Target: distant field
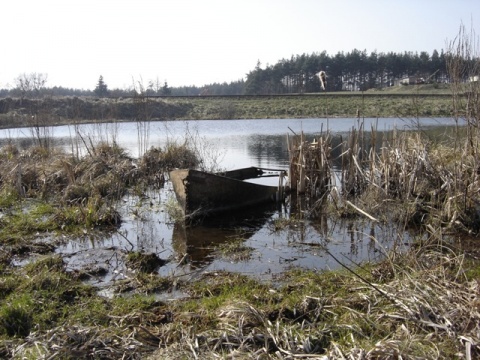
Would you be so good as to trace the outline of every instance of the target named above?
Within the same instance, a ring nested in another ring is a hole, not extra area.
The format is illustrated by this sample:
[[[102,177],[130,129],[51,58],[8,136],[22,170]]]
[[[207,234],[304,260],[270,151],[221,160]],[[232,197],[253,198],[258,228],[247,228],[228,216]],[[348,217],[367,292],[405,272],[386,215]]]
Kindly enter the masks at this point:
[[[18,99],[6,98],[0,99],[0,128],[53,125],[58,124],[94,122],[125,121],[220,119],[308,118],[343,117],[448,117],[453,115],[452,101],[453,97],[447,85],[422,85],[420,86],[397,86],[382,90],[372,90],[364,92],[336,92],[330,93],[248,96],[213,96],[167,97],[109,98],[75,97],[59,97],[36,99]]]
[[[451,96],[444,93],[425,93],[385,92],[347,92],[284,96],[240,97],[220,97],[177,99],[170,98],[164,100],[181,107],[188,107],[184,118],[199,119],[286,118],[338,117],[444,117],[452,115]]]

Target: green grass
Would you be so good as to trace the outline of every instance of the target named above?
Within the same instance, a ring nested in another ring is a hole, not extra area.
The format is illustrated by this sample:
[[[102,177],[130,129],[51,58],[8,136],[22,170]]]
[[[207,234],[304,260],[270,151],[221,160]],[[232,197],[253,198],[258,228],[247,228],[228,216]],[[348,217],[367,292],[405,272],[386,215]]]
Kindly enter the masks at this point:
[[[306,94],[302,96],[268,97],[233,98],[211,98],[185,99],[166,99],[165,101],[174,103],[180,106],[189,104],[189,110],[181,119],[228,119],[233,118],[242,119],[283,118],[350,117],[420,117],[424,116],[439,117],[452,116],[451,107],[451,98],[444,91],[426,90],[418,91],[412,90],[408,91],[399,89],[398,91],[356,92],[348,92],[313,94]],[[222,111],[226,106],[230,109],[227,118]]]
[[[441,351],[441,358],[448,358],[460,350],[454,338],[440,328],[433,328],[428,324],[441,323],[443,315],[451,321],[469,310],[467,304],[460,304],[456,312],[444,312],[449,303],[448,296],[463,299],[468,292],[469,279],[478,279],[478,270],[475,266],[463,281],[457,277],[461,258],[447,258],[442,252],[403,255],[396,265],[389,262],[366,265],[357,271],[357,277],[346,271],[319,272],[293,269],[276,280],[277,284],[259,282],[246,276],[219,272],[204,275],[199,281],[180,284],[181,290],[189,294],[188,298],[171,302],[160,302],[150,295],[144,295],[145,287],[140,286],[140,292],[108,299],[98,296],[94,288],[82,284],[73,273],[67,272],[61,258],[57,256],[45,256],[19,270],[4,276],[0,282],[0,340],[21,344],[23,338],[29,334],[37,340],[37,344],[60,341],[68,334],[72,335],[70,346],[75,347],[74,337],[81,336],[86,347],[93,353],[109,347],[123,352],[122,344],[127,344],[134,335],[136,346],[153,343],[153,348],[143,348],[145,356],[161,343],[163,349],[178,345],[188,349],[192,341],[198,341],[196,350],[200,357],[215,349],[215,354],[227,356],[236,348],[246,356],[255,352],[273,355],[277,349],[302,349],[302,353],[334,354],[337,348],[348,354],[351,349],[363,349],[378,354],[392,355],[396,350],[401,356],[427,358]],[[154,279],[151,274],[139,273],[131,282],[146,284]],[[395,296],[389,298],[379,293],[368,283],[372,283]],[[385,273],[385,267],[396,267],[391,277],[379,276]],[[25,345],[27,350],[38,355],[34,346]],[[429,314],[437,314],[428,321],[419,321]],[[257,334],[262,341],[257,343],[253,334]],[[450,289],[447,298],[442,287]],[[432,285],[424,282],[433,276]],[[432,309],[423,307],[426,301]],[[212,344],[224,345],[213,349]]]
[[[23,294],[12,299],[7,303],[0,307],[0,335],[5,335],[8,337],[26,337],[30,332],[34,323],[33,315],[34,301],[28,294]]]
[[[24,240],[25,237],[31,237],[37,233],[43,233],[57,229],[58,225],[53,218],[54,210],[51,205],[41,202],[31,202],[31,203],[23,201],[19,203],[17,202],[14,207],[9,210],[0,220],[0,243],[15,243]]]
[[[26,200],[18,202],[5,213],[0,220],[0,243],[11,244],[22,242],[28,239],[32,239],[37,236],[60,232],[67,233],[77,233],[86,228],[91,228],[105,225],[109,226],[116,223],[118,214],[113,207],[106,206],[101,199],[91,198],[84,204],[57,206],[42,200]]]
[[[4,209],[13,207],[18,201],[20,197],[17,190],[15,188],[8,186],[3,186],[0,190],[0,208]]]

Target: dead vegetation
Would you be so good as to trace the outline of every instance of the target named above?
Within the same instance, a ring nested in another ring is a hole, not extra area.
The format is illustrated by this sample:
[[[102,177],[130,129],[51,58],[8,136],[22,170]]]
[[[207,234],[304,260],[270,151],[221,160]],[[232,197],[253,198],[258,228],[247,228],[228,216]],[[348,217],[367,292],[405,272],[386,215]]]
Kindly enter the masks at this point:
[[[179,342],[158,351],[153,359],[176,358],[204,358],[213,359],[218,357],[292,359],[297,358],[344,359],[384,359],[397,358],[449,359],[463,354],[472,359],[480,355],[479,343],[480,337],[478,302],[479,285],[478,280],[469,280],[461,273],[463,257],[424,248],[420,253],[402,257],[403,265],[393,267],[394,278],[387,281],[376,282],[383,266],[390,267],[390,263],[372,267],[372,277],[365,281],[358,277],[351,277],[340,274],[334,275],[341,290],[320,287],[325,280],[318,273],[298,280],[294,275],[290,280],[289,291],[271,291],[272,295],[262,299],[279,304],[266,307],[246,301],[234,301],[220,305],[215,312],[218,318],[215,328],[193,333],[185,331]],[[298,303],[288,305],[286,300],[293,292],[298,298]],[[159,329],[158,339],[170,337]],[[179,350],[183,355],[177,356]]]
[[[378,133],[375,128],[367,132],[361,126],[357,129],[352,129],[348,136],[336,145],[340,152],[332,150],[331,134],[325,133],[312,142],[304,140],[302,135],[290,139],[291,170],[291,188],[300,194],[305,194],[309,200],[307,213],[314,217],[320,213],[336,213],[341,216],[352,214],[363,216],[374,221],[400,221],[407,226],[429,225],[453,232],[477,233],[480,228],[480,192],[479,156],[480,146],[477,140],[472,141],[471,136],[465,137],[465,128],[456,128],[442,136],[442,140],[431,139],[420,131],[397,131]],[[477,129],[469,129],[469,132],[477,132]],[[385,213],[385,209],[389,209],[388,215]]]
[[[245,239],[242,233],[230,237],[227,242],[219,245],[217,251],[218,255],[230,261],[234,262],[238,262],[245,261],[249,260],[252,256],[254,249],[250,247],[245,245]]]
[[[193,152],[184,146],[176,147],[171,145],[165,150],[153,148],[146,152],[144,156],[137,160],[132,158],[121,148],[115,144],[100,143],[89,148],[87,156],[79,157],[54,149],[39,147],[32,147],[21,151],[13,144],[0,149],[0,189],[1,199],[0,238],[10,242],[23,237],[50,231],[74,231],[101,226],[117,226],[121,220],[116,209],[117,203],[128,191],[141,191],[148,186],[162,187],[165,180],[164,174],[167,169],[176,166],[192,166],[198,161]]]
[[[60,200],[66,203],[83,203],[90,197],[98,196],[104,199],[118,200],[124,194],[127,189],[141,181],[145,181],[149,184],[161,184],[164,180],[163,174],[170,168],[181,166],[195,166],[198,161],[194,153],[184,146],[175,146],[171,145],[166,149],[152,148],[146,152],[144,156],[137,160],[129,156],[125,151],[116,144],[100,143],[90,149],[87,156],[79,158],[58,150],[39,147],[32,147],[22,151],[12,144],[0,149],[0,157],[2,161],[0,167],[0,184],[3,189],[10,189],[16,192],[19,197],[27,197]]]
[[[10,328],[17,336],[2,342],[0,355],[12,358],[64,358],[141,359],[212,359],[221,358],[292,359],[299,358],[322,359],[388,359],[393,358],[420,359],[448,359],[459,357],[474,359],[480,356],[480,311],[478,278],[464,271],[468,258],[436,243],[436,238],[432,234],[429,244],[407,254],[395,254],[383,262],[356,270],[355,276],[343,271],[326,273],[294,271],[284,274],[280,288],[258,283],[241,276],[230,274],[207,274],[201,282],[184,286],[191,298],[167,303],[138,298],[86,302],[88,292],[82,291],[66,279],[60,263],[52,261],[48,275],[37,266],[37,273],[29,272],[32,277],[10,287],[9,293],[24,286],[45,290],[52,289],[56,278],[56,290],[67,308],[79,307],[80,313],[44,329],[33,329],[32,306],[17,304],[0,309],[2,329]]]

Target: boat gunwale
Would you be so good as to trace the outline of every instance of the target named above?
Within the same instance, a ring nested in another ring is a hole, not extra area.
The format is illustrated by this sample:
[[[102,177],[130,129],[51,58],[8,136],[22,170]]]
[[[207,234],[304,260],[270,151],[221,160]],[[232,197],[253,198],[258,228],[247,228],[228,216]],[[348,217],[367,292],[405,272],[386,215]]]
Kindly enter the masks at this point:
[[[170,171],[170,179],[173,184],[175,193],[178,200],[186,217],[190,217],[207,216],[216,213],[236,211],[264,203],[279,201],[279,186],[274,186],[254,183],[222,175],[222,173],[210,173],[194,169],[178,169]],[[206,197],[206,201],[197,199],[191,200],[189,195],[196,190],[191,186],[197,186],[201,181],[213,183],[213,180],[234,184],[233,188],[240,187],[246,187],[253,194],[266,193],[257,198],[253,197],[236,205],[228,204],[222,206],[218,204],[218,198],[211,202],[212,206],[196,206],[203,202],[210,202]],[[251,167],[249,168],[237,169],[229,172],[243,171],[242,170],[252,171],[260,168]],[[245,179],[253,178],[261,176],[254,176]],[[285,170],[271,170],[280,172]]]

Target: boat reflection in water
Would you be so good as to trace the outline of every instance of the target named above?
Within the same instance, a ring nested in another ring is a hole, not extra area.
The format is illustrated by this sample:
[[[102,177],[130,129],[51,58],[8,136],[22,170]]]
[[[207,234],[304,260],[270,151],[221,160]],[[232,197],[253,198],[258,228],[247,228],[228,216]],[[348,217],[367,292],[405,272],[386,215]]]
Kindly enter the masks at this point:
[[[191,269],[203,267],[215,260],[215,251],[220,245],[225,244],[234,239],[240,238],[246,241],[259,231],[265,225],[272,215],[278,211],[278,204],[263,204],[256,207],[222,214],[218,214],[214,217],[203,218],[203,221],[193,224],[189,222],[181,221],[176,222],[173,229],[172,240],[172,246],[174,251],[179,259],[185,258],[180,263],[189,263]]]

